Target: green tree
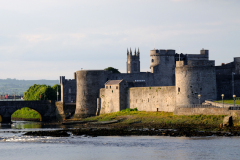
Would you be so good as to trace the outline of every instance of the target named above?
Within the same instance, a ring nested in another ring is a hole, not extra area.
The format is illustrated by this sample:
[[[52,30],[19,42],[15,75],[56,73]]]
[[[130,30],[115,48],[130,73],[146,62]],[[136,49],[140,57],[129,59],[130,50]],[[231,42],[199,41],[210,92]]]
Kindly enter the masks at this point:
[[[58,99],[59,101],[61,98],[61,86],[57,84],[56,84],[53,86],[52,87],[55,92],[56,97],[57,95],[57,88],[58,90],[58,94],[59,92]],[[57,100],[57,97],[56,98]]]
[[[108,68],[103,69],[107,71],[112,71],[112,73],[120,73],[118,70],[118,69],[112,67],[108,67]]]
[[[55,100],[57,99],[56,94],[57,94],[56,90],[57,86],[55,84],[53,87],[45,85],[40,85],[34,84],[34,85],[29,87],[29,89],[25,92],[24,93],[24,100]],[[59,88],[60,90],[60,87]]]

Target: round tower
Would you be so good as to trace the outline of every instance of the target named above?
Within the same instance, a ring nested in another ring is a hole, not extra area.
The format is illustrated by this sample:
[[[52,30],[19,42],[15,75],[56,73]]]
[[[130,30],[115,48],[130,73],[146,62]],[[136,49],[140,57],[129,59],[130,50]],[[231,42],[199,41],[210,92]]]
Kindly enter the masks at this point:
[[[180,107],[194,104],[198,104],[203,102],[208,99],[216,99],[216,74],[214,65],[214,61],[198,60],[195,61],[190,61],[186,62],[189,64],[185,65],[184,66],[184,61],[177,61],[176,64],[175,72],[176,92],[176,106]]]
[[[76,83],[77,87],[76,104],[76,109],[74,117],[76,118],[80,118],[85,117],[92,116],[96,115],[97,105],[97,99],[99,96],[99,92],[100,88],[104,88],[104,85],[107,80],[107,75],[108,77],[109,72],[102,70],[81,70],[76,72],[76,78],[77,82]]]
[[[154,67],[160,64],[160,50],[157,50],[153,49],[155,50],[150,50],[150,55],[151,59],[150,57],[151,60],[150,65],[151,73],[154,73]]]

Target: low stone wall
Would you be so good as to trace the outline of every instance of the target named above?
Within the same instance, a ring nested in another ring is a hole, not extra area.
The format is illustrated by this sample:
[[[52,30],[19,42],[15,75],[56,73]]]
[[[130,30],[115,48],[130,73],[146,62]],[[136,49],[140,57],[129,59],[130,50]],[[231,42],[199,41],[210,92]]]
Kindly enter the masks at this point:
[[[235,105],[231,104],[225,104],[224,102],[224,104],[211,101],[205,100],[205,103],[203,104],[210,104],[210,105],[222,108],[225,107],[223,108],[228,108]],[[236,106],[237,106],[237,105],[236,104]]]
[[[55,103],[56,107],[56,117],[58,121],[63,121],[63,119],[67,119],[72,117],[75,113],[76,107],[76,103],[66,103],[59,101]]]
[[[56,117],[57,121],[63,121],[64,118],[65,120],[64,110],[63,109],[64,103],[60,101],[56,101],[58,102],[55,102],[56,110]]]
[[[234,119],[238,117],[240,117],[240,110],[230,110],[227,108],[175,108],[174,113],[174,115],[228,115],[233,116],[233,120]]]
[[[229,115],[230,113],[228,109],[229,108],[175,108],[174,113],[176,115]]]

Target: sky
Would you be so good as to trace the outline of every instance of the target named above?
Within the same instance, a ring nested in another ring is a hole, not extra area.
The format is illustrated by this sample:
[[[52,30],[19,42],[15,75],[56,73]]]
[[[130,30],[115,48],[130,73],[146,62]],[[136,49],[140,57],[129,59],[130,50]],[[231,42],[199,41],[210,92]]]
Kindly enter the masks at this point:
[[[141,72],[150,71],[150,50],[155,49],[174,49],[178,52],[190,54],[199,54],[202,48],[209,50],[210,60],[216,60],[216,65],[232,62],[234,57],[240,57],[240,0],[234,0],[229,1],[223,0],[100,0],[20,0],[0,0],[0,66],[1,70],[0,79],[12,78],[30,80],[45,79],[54,80],[58,80],[60,76],[66,76],[67,79],[73,79],[73,72],[83,69],[103,69],[111,66],[124,73],[126,72],[127,48],[135,51],[135,47],[140,49]]]

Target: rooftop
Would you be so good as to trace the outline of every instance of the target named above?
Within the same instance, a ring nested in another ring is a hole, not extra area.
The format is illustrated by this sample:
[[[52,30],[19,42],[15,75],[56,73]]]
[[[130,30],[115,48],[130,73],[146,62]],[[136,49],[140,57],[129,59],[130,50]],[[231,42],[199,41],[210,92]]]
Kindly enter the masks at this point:
[[[124,80],[110,80],[106,82],[105,85],[117,85],[122,81]]]

